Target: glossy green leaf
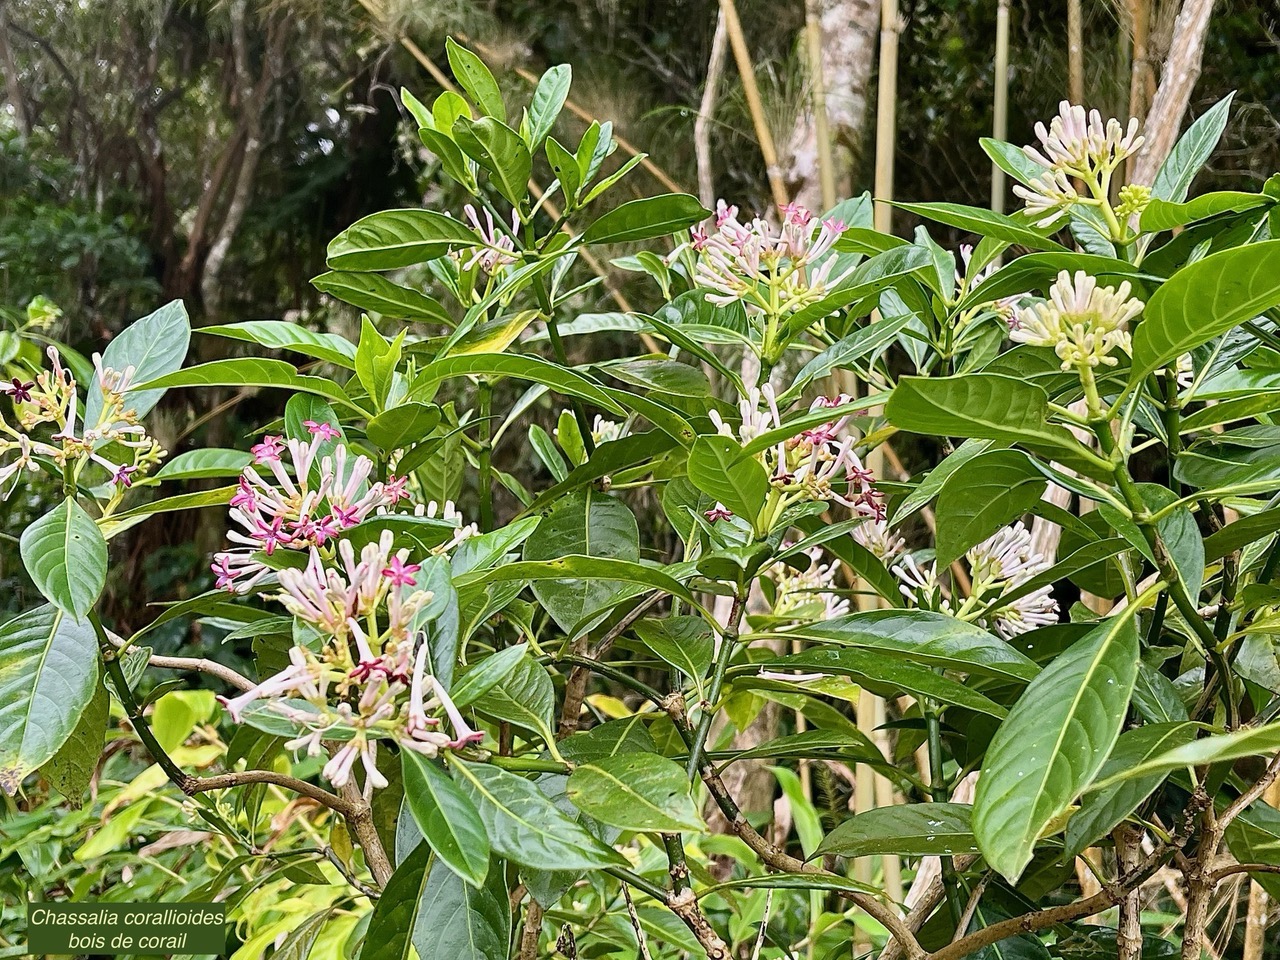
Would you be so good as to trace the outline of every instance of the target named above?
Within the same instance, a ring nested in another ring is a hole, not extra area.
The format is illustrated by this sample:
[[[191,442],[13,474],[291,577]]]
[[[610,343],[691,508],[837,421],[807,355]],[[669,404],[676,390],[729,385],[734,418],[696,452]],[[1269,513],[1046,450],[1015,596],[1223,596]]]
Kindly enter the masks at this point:
[[[415,402],[406,402],[391,407],[369,421],[366,428],[366,434],[371,442],[387,451],[406,448],[427,438],[439,423],[441,416],[440,408],[434,405]]]
[[[995,450],[985,452],[962,464],[943,485],[936,507],[937,527],[936,546],[939,565],[949,565],[971,548],[995,533],[1007,524],[1029,512],[1039,501],[1048,481],[1025,454],[1015,450]]]
[[[0,789],[12,796],[28,774],[50,760],[74,732],[98,685],[99,658],[96,634],[87,622],[78,624],[54,607],[47,605],[22,613],[0,626]]]
[[[237,477],[252,463],[252,455],[244,451],[229,449],[206,448],[185,452],[168,461],[153,477],[158,480],[180,480]]]
[[[952,203],[906,203],[896,202],[895,206],[924,218],[969,232],[1038,250],[1068,252],[1064,247],[1018,218],[981,208]]]
[[[418,960],[492,960],[509,956],[511,935],[511,912],[503,862],[495,860],[490,864],[483,887],[471,887],[437,862],[429,867],[412,936]]]
[[[543,74],[534,90],[528,110],[526,142],[530,151],[536,151],[549,134],[567,99],[572,79],[571,67],[566,63],[551,67]]]
[[[1201,195],[1190,201],[1182,203],[1172,203],[1153,198],[1142,212],[1140,225],[1143,232],[1156,232],[1169,230],[1228,212],[1241,212],[1274,202],[1262,194],[1233,191],[1218,191]]]
[[[1005,717],[1006,710],[982,694],[929,668],[878,650],[844,648],[815,650],[759,662],[756,666],[772,671],[795,670],[802,674],[821,673],[849,677],[881,696],[900,696],[906,692],[916,697],[928,697],[941,703],[954,705],[999,718]]]
[[[129,367],[133,367],[132,384],[140,385],[181,368],[189,347],[191,328],[187,312],[182,301],[174,300],[152,313],[126,326],[103,350],[102,365],[122,374]],[[135,386],[127,391],[125,404],[141,417],[151,411],[163,395],[164,389],[139,389]],[[100,417],[104,397],[96,377],[88,387],[83,422],[90,426],[95,425]]]
[[[506,112],[499,87],[491,72],[477,55],[458,44],[451,38],[446,38],[446,52],[450,68],[457,82],[477,106],[487,115],[505,122]]]
[[[553,739],[555,696],[553,684],[546,668],[532,659],[525,657],[516,662],[513,668],[497,683],[475,701],[475,707],[481,712],[542,736],[546,740]]]
[[[201,327],[196,332],[257,344],[272,349],[289,351],[329,362],[347,369],[353,369],[356,346],[345,338],[335,334],[318,333],[292,322],[262,320]]]
[[[150,382],[154,386],[159,388],[207,386],[248,387],[268,387],[294,390],[314,394],[348,407],[355,407],[343,390],[331,381],[320,377],[300,375],[291,364],[278,360],[245,357],[212,361],[183,369]]]
[[[1022,874],[1044,829],[1060,817],[1095,777],[1109,755],[1122,729],[1139,664],[1139,640],[1131,612],[1101,623],[1052,662],[1025,690],[989,745],[974,800],[973,829],[988,864],[1012,882]]]
[[[938,495],[948,478],[966,462],[995,446],[992,441],[971,439],[965,441],[920,480],[913,491],[905,497],[894,512],[890,521],[890,526],[897,526],[924,507]]]
[[[1280,749],[1280,722],[1259,727],[1241,729],[1231,733],[1214,735],[1163,751],[1137,764],[1116,772],[1109,777],[1092,785],[1091,790],[1103,790],[1123,781],[1158,773],[1165,773],[1184,768],[1249,757],[1270,755]]]
[[[842,823],[823,839],[814,854],[834,854],[849,857],[874,855],[933,856],[961,855],[978,851],[970,822],[972,809],[969,805],[956,803],[916,803],[871,809]]]
[[[574,371],[538,357],[498,353],[478,353],[436,360],[423,368],[414,381],[413,390],[418,399],[444,380],[460,376],[509,376],[538,383],[553,391],[587,400],[616,414],[624,412],[598,382]]]
[[[1131,376],[1135,382],[1180,356],[1280,304],[1280,240],[1272,240],[1213,253],[1180,270],[1161,286],[1148,302],[1133,337],[1133,360]]]
[[[949,669],[1021,682],[1032,680],[1040,671],[1034,662],[1013,648],[1009,643],[977,626],[946,615],[920,610],[873,610],[818,621],[780,632],[778,636],[797,637],[823,645],[836,645],[879,651],[911,661]]]
[[[50,760],[41,767],[41,772],[74,809],[79,809],[102,756],[110,709],[110,697],[102,683],[95,683],[92,695],[72,733]]]
[[[453,250],[476,246],[479,238],[468,226],[446,215],[423,209],[410,208],[381,211],[362,218],[341,233],[328,244],[327,263],[332,270],[355,271],[384,271],[426,262],[440,257]]]
[[[545,150],[548,162],[554,175],[560,183],[563,194],[571,200],[577,196],[582,184],[581,173],[575,156],[552,137],[547,137]]]
[[[1153,181],[1151,194],[1154,199],[1177,203],[1185,199],[1196,175],[1208,161],[1220,140],[1228,120],[1230,106],[1235,92],[1229,94],[1198,118],[1180,138],[1162,164]]]
[[[679,670],[687,677],[699,683],[709,670],[713,658],[714,638],[709,627],[701,618],[694,616],[679,616],[665,619],[642,619],[634,625],[633,630],[642,643],[667,663]]]
[[[714,434],[698,436],[689,453],[687,467],[689,480],[701,491],[749,523],[754,525],[769,493],[769,480],[761,464],[754,459],[742,457],[742,447],[731,437]]]
[[[504,857],[531,867],[546,868],[549,864],[564,870],[586,870],[625,863],[623,858],[559,809],[531,781],[493,766],[454,760],[450,764],[460,787],[478,810],[494,849]]]
[[[527,644],[518,644],[504,649],[480,661],[462,674],[457,680],[451,694],[456,705],[460,707],[467,706],[479,698],[510,674],[524,657],[527,650]]]
[[[1154,773],[1117,783],[1111,787],[1086,794],[1079,808],[1068,822],[1064,841],[1066,857],[1073,858],[1091,844],[1107,835],[1163,782],[1167,774],[1161,770]],[[1199,726],[1186,721],[1151,724],[1127,731],[1121,735],[1106,763],[1099,772],[1099,779],[1106,780],[1116,773],[1137,765],[1172,748],[1184,745],[1195,739]]]
[[[433,861],[431,848],[425,843],[420,843],[398,865],[375,904],[368,930],[359,956],[360,960],[407,960],[411,956],[412,935],[427,884],[428,872]],[[457,881],[460,887],[465,886],[461,881]],[[451,875],[451,871],[440,871]]]
[[[578,808],[597,821],[625,829],[649,832],[705,831],[706,827],[699,816],[691,794],[686,771],[674,762],[654,753],[627,752],[578,766],[570,776],[567,785],[567,796]]]
[[[988,439],[1023,443],[1035,448],[1075,452],[1080,448],[1066,427],[1048,423],[1048,395],[1039,387],[1011,377],[984,373],[974,373],[956,377],[903,377],[891,395],[884,411],[891,423],[903,430],[926,435]]]
[[[452,129],[453,139],[464,152],[489,174],[491,183],[512,205],[518,205],[527,197],[529,177],[532,171],[532,162],[529,148],[516,132],[495,117],[485,117],[475,121],[461,118],[455,121]]]
[[[107,570],[107,544],[95,521],[75,500],[69,498],[26,528],[21,537],[20,550],[24,565],[40,592],[59,609],[79,620],[93,608],[105,585]]]
[[[634,515],[622,500],[590,488],[570,494],[554,504],[537,528],[524,543],[523,559],[527,561],[551,561],[570,556],[604,558],[634,562],[640,559],[638,525]],[[618,584],[588,575],[581,578],[539,579],[533,585],[534,594],[561,628],[568,632],[585,616],[603,607],[618,588]]]
[[[393,282],[377,273],[345,271],[329,271],[312,279],[311,284],[319,290],[343,302],[386,316],[414,320],[427,320],[433,322],[449,322],[448,313],[438,301],[418,291]]]
[[[680,232],[711,215],[697,199],[686,194],[666,194],[629,201],[601,216],[583,232],[582,241],[587,244],[623,243],[657,238]]]
[[[439,859],[451,870],[474,887],[481,887],[489,866],[490,844],[479,815],[470,801],[442,768],[413,750],[401,750],[401,760],[405,801],[420,831]]]

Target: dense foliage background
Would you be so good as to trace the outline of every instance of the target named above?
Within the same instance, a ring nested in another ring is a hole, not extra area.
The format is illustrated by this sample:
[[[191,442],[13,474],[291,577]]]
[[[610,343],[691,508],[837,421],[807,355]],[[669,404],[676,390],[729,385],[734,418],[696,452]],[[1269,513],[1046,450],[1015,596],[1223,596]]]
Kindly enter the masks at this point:
[[[798,157],[812,85],[806,69],[805,4],[738,3],[762,103],[756,114],[730,57],[699,166],[696,124],[716,36],[716,3],[240,3],[7,3],[0,5],[0,60],[7,86],[0,114],[0,308],[10,325],[0,336],[5,378],[42,365],[41,345],[54,339],[88,356],[159,305],[181,299],[195,330],[251,320],[283,320],[364,343],[360,310],[310,282],[333,260],[332,239],[366,214],[400,207],[460,212],[468,197],[421,141],[402,86],[429,105],[455,75],[443,49],[449,35],[482,52],[509,104],[524,104],[548,65],[573,66],[572,104],[553,129],[572,150],[594,116],[650,158],[592,207],[592,218],[634,199],[671,191],[725,197],[749,214],[772,211],[774,196],[760,153],[760,120],[777,146],[789,191],[815,190]],[[361,944],[370,914],[359,847],[331,812],[265,783],[233,794],[203,814],[237,824],[235,842],[194,810],[140,746],[125,706],[104,694],[93,708],[109,718],[105,750],[80,777],[34,776],[6,804],[0,835],[4,919],[0,948],[21,956],[23,902],[33,898],[168,900],[230,897],[241,956],[340,956]],[[732,784],[751,820],[776,845],[806,855],[853,811],[892,806],[911,793],[926,719],[892,702],[875,709],[852,684],[828,689],[836,705],[795,710],[797,701],[742,693],[727,703],[724,749],[746,750],[815,725],[865,735],[890,757],[878,779],[861,756],[743,761]],[[900,3],[894,196],[987,206],[993,165],[978,141],[992,133],[996,0]],[[228,516],[224,506],[162,513],[113,537],[100,618],[116,636],[144,635],[153,659],[210,657],[248,677],[262,674],[261,636],[220,609],[156,618],[160,604],[197,598],[215,586],[208,558],[224,545]],[[1275,8],[1269,3],[1223,0],[1216,5],[1186,124],[1235,91],[1226,129],[1191,191],[1259,191],[1280,166]],[[552,489],[581,457],[562,403],[541,398],[520,408],[520,425],[476,462],[479,446],[432,452],[439,488],[419,491],[496,530],[524,512],[527,492]],[[743,890],[716,904],[714,919],[736,956],[854,956],[883,942],[883,927],[829,893]],[[635,332],[608,316],[655,313],[673,295],[634,254],[672,245],[621,239],[573,265],[556,306],[565,317],[602,317],[592,335],[565,337],[567,365],[623,358],[638,351]],[[136,698],[178,766],[206,772],[275,762],[273,745],[228,722],[213,695],[226,687],[217,675],[157,671],[134,677]],[[579,934],[593,956],[635,956],[634,922],[663,956],[706,949],[688,928],[648,903],[633,918],[619,883],[598,881],[558,907],[544,889],[529,946],[515,938],[523,957],[548,955],[561,923],[577,930],[559,943],[569,957]],[[218,383],[208,390],[170,390],[146,424],[169,457],[214,447],[243,449],[291,421],[284,392]],[[1068,3],[1011,3],[1008,141],[1034,143],[1033,123],[1050,118],[1073,80],[1065,36]],[[1150,14],[1155,63],[1179,5],[1085,2],[1082,9],[1084,103],[1123,119],[1132,105],[1133,8]],[[17,536],[63,499],[51,478],[27,473],[1,504],[0,601],[6,619],[43,602],[19,555]],[[1214,893],[1204,945],[1207,956],[1280,951],[1263,893],[1243,874]],[[858,124],[838,131],[839,196],[858,197],[874,185],[877,10],[871,10]],[[685,546],[658,493],[637,479],[613,492],[634,516],[644,560],[671,559]],[[752,857],[710,803],[691,869],[699,887],[741,878]],[[893,462],[880,464],[883,491],[897,499],[950,449],[949,429],[896,437]],[[478,408],[506,413],[526,399],[524,383],[502,378],[490,387],[452,379],[432,398],[452,426]],[[1155,953],[1179,938],[1186,894],[1164,873],[1145,886],[1143,923]],[[1126,585],[1101,564],[1053,590],[1064,619],[1088,620],[1094,596],[1119,597]],[[1089,895],[1116,855],[1094,851],[1093,866],[1044,871],[1043,889],[1018,894],[1047,904]],[[922,862],[917,857],[861,856],[847,873],[901,900]],[[638,707],[634,691],[604,675],[591,681],[588,727],[629,716]],[[661,687],[670,674],[660,638],[621,642],[636,679]],[[189,363],[269,353],[243,337],[195,336]],[[1115,934],[1066,934],[1053,947],[1061,955],[1116,956]],[[415,263],[396,273],[398,282],[445,301],[451,289],[442,274]],[[1135,452],[1135,472],[1143,482],[1175,483],[1152,451]],[[932,240],[951,251],[983,231],[931,222]],[[948,730],[948,777],[958,782],[965,767],[963,728]],[[197,470],[182,477],[184,493],[210,492],[222,474]],[[520,609],[492,632],[497,649],[523,635]],[[927,216],[898,209],[891,232],[910,239]],[[505,749],[523,737],[497,707],[492,731]],[[914,548],[932,537],[922,512],[901,526]],[[884,356],[885,377],[912,372],[910,349]],[[999,899],[977,923],[991,925],[1023,904]],[[654,729],[657,750],[679,754],[675,727]],[[314,757],[292,765],[293,776],[314,781],[324,763]],[[725,416],[738,402],[726,379],[712,377]],[[790,378],[814,351],[774,358]],[[439,345],[442,327],[421,323],[422,353]],[[332,376],[336,368],[312,352],[309,372]],[[603,163],[611,173],[630,155],[621,148]],[[1251,707],[1265,707],[1256,669]],[[268,354],[295,360],[308,351],[284,348]],[[850,227],[871,212],[845,207]],[[584,931],[579,910],[602,918]],[[843,580],[834,596],[858,602]],[[379,324],[390,343],[401,324]],[[310,917],[307,936],[285,938]],[[633,386],[667,387],[634,374]]]

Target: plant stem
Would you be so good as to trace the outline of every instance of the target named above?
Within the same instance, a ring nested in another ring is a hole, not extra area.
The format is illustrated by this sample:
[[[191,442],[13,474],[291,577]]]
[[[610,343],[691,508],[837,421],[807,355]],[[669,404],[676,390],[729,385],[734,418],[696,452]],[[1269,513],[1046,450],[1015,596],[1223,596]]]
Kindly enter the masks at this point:
[[[539,274],[534,278],[534,289],[545,320],[549,338],[557,361],[565,368],[569,368],[567,354],[558,327],[558,321],[543,275]],[[581,434],[585,450],[589,458],[594,452],[595,446],[588,419],[580,401],[577,397],[573,397],[570,402]]]
[[[691,781],[697,779],[702,757],[724,683],[726,673],[738,639],[740,622],[745,606],[745,589],[740,586],[735,594],[727,624],[722,632],[720,645],[708,694],[690,750],[687,772]]]
[[[492,430],[490,418],[492,403],[492,383],[483,377],[478,383],[478,427],[480,448],[478,454],[478,483],[480,527],[484,533],[493,530],[493,484],[491,459],[492,451]]]

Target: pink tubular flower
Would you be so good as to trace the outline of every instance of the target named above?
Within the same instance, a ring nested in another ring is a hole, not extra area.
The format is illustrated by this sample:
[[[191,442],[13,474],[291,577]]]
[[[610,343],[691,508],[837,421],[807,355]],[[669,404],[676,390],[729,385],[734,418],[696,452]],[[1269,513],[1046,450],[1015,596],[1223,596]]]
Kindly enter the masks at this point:
[[[708,521],[714,523],[721,520],[729,520],[735,515],[719,502],[713,508],[704,512],[704,515]]]
[[[334,426],[326,422],[319,422],[312,420],[307,420],[302,423],[314,437],[318,437],[322,440],[333,440],[339,438],[341,434]]]
[[[285,448],[280,436],[268,435],[263,437],[261,442],[252,446],[251,450],[255,464],[278,462]]]
[[[486,221],[482,224],[474,205],[468,204],[463,207],[465,216],[471,223],[485,246],[476,247],[470,259],[463,265],[463,269],[470,269],[478,264],[486,274],[492,275],[505,265],[516,262],[514,251],[514,242],[511,237],[499,232],[494,221],[492,214],[486,210],[484,216]],[[518,212],[513,209],[512,214],[511,233],[516,233],[519,229],[519,221]]]
[[[387,578],[390,583],[397,586],[416,586],[416,580],[413,575],[421,570],[421,564],[406,564],[401,557],[397,556],[391,559],[389,566],[382,570],[383,576]]]

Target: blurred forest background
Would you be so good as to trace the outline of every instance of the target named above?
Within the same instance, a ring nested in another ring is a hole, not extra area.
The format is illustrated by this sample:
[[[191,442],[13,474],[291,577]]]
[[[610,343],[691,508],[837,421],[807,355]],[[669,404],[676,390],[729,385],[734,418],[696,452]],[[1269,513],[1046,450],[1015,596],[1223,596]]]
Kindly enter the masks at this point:
[[[523,93],[545,66],[566,61],[574,70],[573,103],[560,123],[581,128],[584,116],[611,120],[623,141],[652,157],[616,199],[676,188],[765,213],[781,198],[798,198],[812,207],[871,189],[903,199],[1003,202],[978,139],[992,134],[997,93],[996,24],[1004,12],[1009,37],[1007,139],[1022,144],[1068,95],[1113,116],[1145,115],[1168,53],[1182,0],[739,0],[361,0],[346,4],[310,0],[0,0],[0,308],[17,324],[35,297],[47,297],[63,311],[48,334],[91,352],[129,322],[174,297],[184,300],[196,325],[284,317],[320,329],[347,330],[359,319],[312,288],[329,239],[360,216],[387,207],[423,205],[459,213],[463,198],[443,193],[398,96],[402,85],[429,101],[448,80],[442,50],[447,35],[481,52],[510,93]],[[1181,120],[1185,125],[1230,91],[1238,91],[1224,143],[1196,189],[1253,189],[1280,167],[1280,8],[1274,0],[1202,0],[1189,6],[1212,7],[1200,75]],[[223,538],[217,511],[198,521],[151,522],[115,546],[108,607],[123,630],[146,602],[192,595],[210,587],[206,555]],[[271,420],[283,398],[230,395],[199,410],[188,393],[166,398],[157,432],[173,455],[192,445],[236,446]],[[582,312],[646,309],[656,294],[646,277],[606,263],[595,265],[604,279],[582,296]],[[35,602],[11,547],[0,548],[0,607],[16,610]],[[41,490],[0,505],[0,529],[16,534],[40,510]],[[516,441],[506,451],[512,471],[529,470]],[[13,334],[0,332],[0,365],[13,357]],[[206,360],[229,341],[197,337]],[[198,631],[174,631],[173,648],[199,641]],[[916,224],[899,212],[891,228],[907,236]],[[882,78],[883,57],[895,47],[896,71]],[[825,102],[826,135],[814,114],[815,95]]]

